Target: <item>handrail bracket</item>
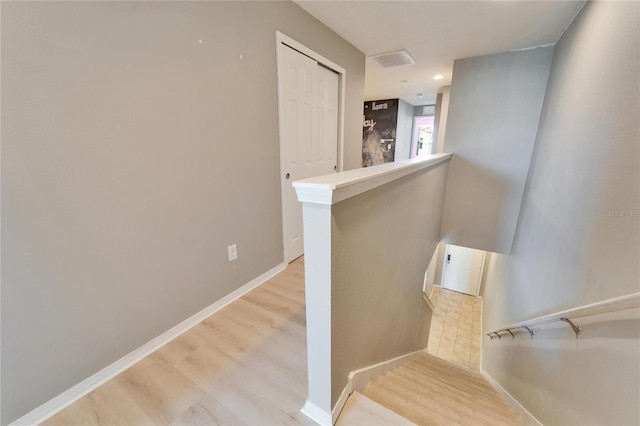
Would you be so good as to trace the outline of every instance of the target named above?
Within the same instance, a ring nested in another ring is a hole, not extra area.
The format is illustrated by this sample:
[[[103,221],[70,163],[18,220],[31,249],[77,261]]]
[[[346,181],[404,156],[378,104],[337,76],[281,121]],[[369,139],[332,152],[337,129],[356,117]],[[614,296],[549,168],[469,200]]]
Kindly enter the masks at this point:
[[[580,327],[578,326],[574,323],[568,318],[562,317],[564,318],[560,318],[560,320],[569,324],[573,330],[576,336],[577,339],[580,334]]]
[[[531,328],[527,326],[523,326],[523,328],[525,328],[529,333],[531,337],[532,340],[534,336],[534,333]]]

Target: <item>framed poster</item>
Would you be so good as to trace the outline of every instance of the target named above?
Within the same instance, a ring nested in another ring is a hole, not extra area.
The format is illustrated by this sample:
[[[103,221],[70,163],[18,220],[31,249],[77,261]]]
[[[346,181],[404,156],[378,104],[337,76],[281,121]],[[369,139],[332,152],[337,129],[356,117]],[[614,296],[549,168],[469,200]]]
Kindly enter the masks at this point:
[[[362,152],[362,167],[367,167],[394,161],[395,151],[396,133],[398,109],[398,99],[389,99],[391,100],[371,101],[364,103],[363,129]]]

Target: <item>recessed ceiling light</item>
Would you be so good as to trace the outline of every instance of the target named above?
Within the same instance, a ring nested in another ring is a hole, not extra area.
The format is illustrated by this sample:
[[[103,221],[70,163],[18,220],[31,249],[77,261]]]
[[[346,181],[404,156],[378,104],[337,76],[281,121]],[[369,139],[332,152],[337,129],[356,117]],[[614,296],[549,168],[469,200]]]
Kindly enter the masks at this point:
[[[400,83],[403,84],[407,84],[410,82],[407,80],[401,80]]]
[[[438,80],[439,80],[443,79],[443,75],[437,74],[439,75],[435,75],[433,78],[433,79]]]
[[[417,93],[416,96],[420,98],[423,97],[423,93]]]

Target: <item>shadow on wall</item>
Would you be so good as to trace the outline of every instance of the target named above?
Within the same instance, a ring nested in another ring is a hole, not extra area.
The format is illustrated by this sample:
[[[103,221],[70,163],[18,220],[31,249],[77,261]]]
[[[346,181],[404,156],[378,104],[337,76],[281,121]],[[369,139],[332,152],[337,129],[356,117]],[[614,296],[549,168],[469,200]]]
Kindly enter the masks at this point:
[[[557,417],[543,417],[539,414],[538,420],[544,424],[632,424],[629,419],[639,419],[638,401],[640,397],[640,365],[637,361],[637,355],[640,351],[640,318],[586,324],[581,326],[581,335],[577,340],[573,332],[568,326],[561,324],[555,327],[536,328],[534,338],[530,339],[528,333],[518,333],[514,339],[506,338],[485,342],[483,359],[492,365],[492,376],[501,383],[509,382],[512,369],[518,369],[518,390],[509,390],[517,401],[528,401],[526,409],[533,413],[555,412]],[[537,365],[543,361],[545,369],[522,369],[521,365]],[[542,388],[545,392],[536,392]]]
[[[476,249],[493,251],[505,237],[501,232],[502,228],[500,225],[507,211],[504,207],[505,201],[508,195],[508,189],[505,184],[506,179],[461,157],[454,154],[451,161],[447,183],[448,187],[465,187],[465,194],[460,195],[448,191],[442,225],[442,242]],[[468,214],[473,211],[473,215]]]

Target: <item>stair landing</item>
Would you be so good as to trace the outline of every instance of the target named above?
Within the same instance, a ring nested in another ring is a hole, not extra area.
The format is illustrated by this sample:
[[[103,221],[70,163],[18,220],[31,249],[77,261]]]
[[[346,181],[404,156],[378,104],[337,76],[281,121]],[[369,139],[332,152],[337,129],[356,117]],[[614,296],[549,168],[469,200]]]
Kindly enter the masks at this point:
[[[369,383],[364,392],[365,396],[418,425],[522,425],[520,419],[481,374],[470,369],[425,353],[424,355],[395,368],[374,382]]]

